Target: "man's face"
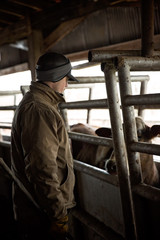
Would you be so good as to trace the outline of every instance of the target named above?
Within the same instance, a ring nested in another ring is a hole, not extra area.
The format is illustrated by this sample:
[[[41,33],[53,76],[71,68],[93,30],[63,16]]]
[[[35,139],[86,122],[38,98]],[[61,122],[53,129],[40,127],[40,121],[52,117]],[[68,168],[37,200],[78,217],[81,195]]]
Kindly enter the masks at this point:
[[[61,80],[57,82],[52,82],[52,86],[50,86],[53,90],[59,93],[63,94],[63,93],[65,89],[68,85],[68,77],[67,76],[65,77]]]

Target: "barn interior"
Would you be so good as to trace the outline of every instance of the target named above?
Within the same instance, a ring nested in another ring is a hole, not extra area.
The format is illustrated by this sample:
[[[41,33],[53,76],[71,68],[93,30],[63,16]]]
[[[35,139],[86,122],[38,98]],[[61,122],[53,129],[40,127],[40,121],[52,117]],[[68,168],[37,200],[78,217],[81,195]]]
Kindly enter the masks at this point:
[[[134,126],[132,109],[126,110],[126,105],[122,106],[123,115],[126,132],[119,132],[123,124],[120,120],[119,106],[112,103],[116,95],[116,86],[111,84],[115,81],[114,72],[119,70],[119,81],[122,86],[125,79],[129,78],[128,72],[123,72],[123,67],[127,69],[126,63],[136,71],[160,71],[159,57],[160,45],[160,1],[156,0],[63,0],[5,0],[0,2],[0,76],[30,70],[32,80],[36,81],[35,70],[36,62],[40,55],[46,52],[55,51],[65,55],[73,62],[85,60],[84,64],[74,65],[73,69],[82,69],[97,65],[102,68],[104,75],[103,79],[95,77],[79,78],[79,84],[82,85],[104,81],[107,89],[108,100],[96,101],[84,101],[77,103],[67,103],[61,106],[62,114],[65,120],[67,129],[69,130],[66,114],[66,109],[82,109],[101,108],[106,109],[106,104],[110,105],[110,117],[113,130],[113,144],[117,146],[119,167],[117,176],[109,175],[103,170],[75,160],[74,163],[77,182],[76,195],[78,204],[73,213],[71,236],[76,240],[83,239],[102,240],[114,239],[141,240],[150,238],[157,239],[160,235],[158,231],[160,195],[159,189],[144,183],[140,175],[141,169],[135,166],[135,152],[143,152],[160,156],[158,144],[141,146],[132,144],[127,150],[130,157],[129,168],[125,163],[128,159],[125,153],[126,146],[123,137],[130,128]],[[11,184],[14,176],[6,177],[6,171],[9,176],[8,168],[1,161],[1,207],[0,232],[5,233],[5,239],[13,239],[14,233],[14,224],[11,207]],[[141,81],[140,96],[136,103],[134,96],[126,102],[127,106],[143,106],[137,110],[143,117],[143,108],[159,109],[160,94],[146,96],[146,89],[147,75],[132,81]],[[10,169],[10,142],[3,139],[0,143],[0,156]],[[16,110],[16,105],[12,106],[0,106],[0,111]],[[134,129],[126,139],[128,145],[135,140],[134,136]],[[110,141],[99,137],[96,144],[109,145]],[[92,142],[97,141],[90,137],[82,136],[82,140]],[[127,96],[131,94],[127,87],[122,87]],[[70,139],[75,139],[79,136],[69,132]],[[121,93],[121,101],[126,97]],[[8,128],[4,125],[0,128]]]

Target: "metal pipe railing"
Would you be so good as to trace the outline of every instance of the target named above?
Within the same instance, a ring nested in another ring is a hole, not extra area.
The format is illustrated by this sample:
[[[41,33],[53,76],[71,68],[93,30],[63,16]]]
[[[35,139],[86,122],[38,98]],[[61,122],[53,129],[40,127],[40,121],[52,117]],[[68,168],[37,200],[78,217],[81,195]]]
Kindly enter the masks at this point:
[[[0,141],[0,146],[10,148],[11,145],[10,142],[4,141]]]
[[[72,132],[68,132],[70,138],[77,141],[82,141],[84,142],[93,144],[98,145],[102,145],[112,147],[113,145],[113,140],[110,138],[109,138],[94,136],[86,134]]]
[[[140,184],[133,186],[132,191],[138,195],[152,201],[156,201],[156,202],[158,201],[159,203],[160,199],[160,190],[157,188],[149,185],[143,184],[145,183],[140,183]]]
[[[141,55],[141,51],[139,50],[92,50],[88,52],[88,58],[89,62],[101,62],[99,63],[105,62],[109,59],[111,59],[118,56],[139,56]]]
[[[159,157],[160,153],[160,146],[157,144],[150,143],[149,145],[149,143],[139,142],[133,142],[135,143],[131,143],[129,146],[129,150],[137,152],[145,153],[149,154],[158,155]]]
[[[147,107],[145,108],[152,106],[154,108],[155,105],[155,108],[160,108],[160,94],[158,93],[156,94],[151,94],[135,95],[125,96],[124,102],[125,106],[129,106],[134,105],[134,106],[139,105],[144,105]]]
[[[158,56],[148,58],[146,57],[138,57],[132,56],[126,57],[120,56],[114,59],[116,67],[119,69],[121,67],[128,65],[130,69],[130,71],[160,71],[160,57]]]
[[[146,80],[142,82],[141,81],[140,94],[141,95],[146,94],[147,93],[147,89],[148,81]],[[144,115],[144,108],[143,110],[142,106],[138,106],[138,116],[141,116],[143,119]]]
[[[99,100],[82,101],[76,102],[72,102],[64,103],[60,105],[60,108],[65,109],[63,108],[74,109],[94,108],[107,108],[108,104],[107,99],[97,99]],[[81,86],[82,83],[105,83],[105,81],[104,77],[77,77],[77,80],[78,78],[80,82],[76,84],[71,83],[71,85],[67,88],[80,87],[84,87],[82,88],[89,87],[90,87],[90,85],[86,86],[83,85]],[[149,76],[147,75],[134,75],[136,76],[131,76],[131,81],[136,82],[145,82],[149,81]],[[0,106],[0,110],[16,110],[17,106],[18,105],[15,105],[11,106]],[[21,91],[4,91],[3,90],[2,95],[11,95],[17,93],[21,93]],[[28,86],[22,86],[24,87],[28,89]],[[117,82],[118,81],[118,77],[116,77]]]
[[[84,101],[70,102],[66,103],[62,103],[58,106],[62,109],[66,108],[69,109],[79,109],[94,108],[94,109],[99,108],[108,108],[108,100],[106,99],[98,99],[96,100]]]
[[[81,172],[86,173],[86,174],[102,180],[103,181],[107,182],[113,185],[117,186],[119,185],[118,181],[118,177],[114,175],[110,175],[104,170],[96,167],[74,159],[74,169]]]
[[[4,125],[0,125],[0,128],[5,129],[11,129],[11,126]]]
[[[13,95],[22,94],[22,92],[17,90],[13,91],[0,91],[0,96],[8,96]]]
[[[15,105],[13,106],[0,106],[0,110],[16,110],[17,106]]]
[[[130,78],[130,66],[127,64],[120,65],[118,67],[118,71],[120,90],[121,100],[122,110],[124,125],[125,137],[127,150],[128,156],[129,169],[130,173],[131,184],[134,185],[142,182],[142,178],[140,160],[140,155],[135,152],[133,152],[129,151],[129,144],[133,142],[138,142],[137,135],[137,133],[135,119],[134,107],[132,106],[126,106],[125,104],[125,100],[126,96],[128,96],[132,95],[132,88]]]
[[[138,175],[140,170],[140,165],[139,167],[139,171],[137,168],[138,164],[136,163],[137,157],[136,151],[138,152],[142,152],[150,154],[159,155],[160,155],[160,152],[159,145],[155,144],[143,143],[138,142],[137,135],[135,127],[135,121],[133,104],[135,106],[137,105],[142,106],[146,108],[151,108],[155,109],[160,108],[160,94],[152,94],[136,95],[132,95],[131,83],[130,74],[130,69],[132,69],[132,66],[137,67],[137,64],[135,64],[135,58],[132,62],[130,58],[124,58],[128,60],[126,62],[123,57],[123,65],[121,61],[119,61],[119,67],[118,65],[119,72],[121,101],[122,103],[122,109],[124,118],[124,122],[126,135],[126,140],[128,148],[128,156],[131,168],[130,167],[131,175],[131,179],[135,178],[135,172],[133,171],[137,171],[137,175]],[[141,63],[145,62],[148,67],[147,71],[151,70],[156,67],[157,70],[157,60],[154,61],[153,58],[148,58],[140,57]],[[144,69],[144,66],[142,66],[142,69]],[[160,69],[160,64],[159,66],[159,71]],[[123,80],[126,79],[126,81]],[[138,181],[141,182],[141,180]]]
[[[102,76],[96,76],[90,77],[86,76],[88,77],[75,77],[77,78],[79,82],[76,83],[72,81],[73,82],[70,82],[68,87],[66,88],[71,88],[73,84],[75,86],[73,87],[78,87],[82,84],[100,83],[105,83],[105,78]],[[131,81],[134,82],[139,82],[148,81],[150,79],[148,75],[135,75],[131,76]],[[116,79],[118,82],[118,78],[116,75]],[[87,87],[84,85],[82,85],[82,87]]]
[[[139,50],[92,50],[88,52],[88,58],[89,62],[99,63],[103,63],[108,61],[106,60],[112,59],[114,58],[123,56],[132,58],[137,58],[141,56],[141,51]],[[160,55],[160,51],[153,51],[153,56],[155,56],[155,57]]]
[[[135,218],[134,213],[132,196],[130,182],[129,177],[129,173],[127,163],[127,156],[124,138],[123,133],[122,121],[121,120],[120,106],[117,88],[117,84],[115,76],[115,71],[116,71],[115,67],[111,62],[107,62],[105,66],[104,70],[106,85],[106,91],[107,91],[111,122],[114,150],[116,159],[116,163],[118,175],[120,191],[121,195],[121,200],[123,212],[123,217],[125,225],[125,238],[131,240],[131,239],[135,240],[137,235],[136,231]]]

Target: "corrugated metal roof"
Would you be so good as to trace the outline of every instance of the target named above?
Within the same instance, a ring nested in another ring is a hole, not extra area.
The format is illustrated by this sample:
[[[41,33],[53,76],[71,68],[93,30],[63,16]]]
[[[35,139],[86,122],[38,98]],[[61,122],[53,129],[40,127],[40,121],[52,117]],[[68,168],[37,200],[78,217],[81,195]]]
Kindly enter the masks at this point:
[[[91,14],[72,32],[62,40],[55,44],[52,50],[59,51],[59,52],[68,53],[76,52],[94,48],[101,47],[124,42],[141,38],[141,15],[140,8],[136,7],[133,8],[129,7],[124,8],[118,7],[108,8],[98,11]],[[160,8],[155,9],[155,34],[160,34]]]

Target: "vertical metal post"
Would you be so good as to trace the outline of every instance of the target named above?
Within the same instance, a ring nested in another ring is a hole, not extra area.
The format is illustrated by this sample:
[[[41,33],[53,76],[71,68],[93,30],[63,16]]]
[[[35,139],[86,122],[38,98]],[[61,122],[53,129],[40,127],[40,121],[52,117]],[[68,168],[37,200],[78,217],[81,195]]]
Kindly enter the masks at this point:
[[[137,133],[135,120],[134,107],[132,106],[125,106],[125,97],[129,95],[132,95],[131,81],[130,76],[130,69],[129,65],[122,61],[119,65],[119,69],[118,71],[120,88],[121,102],[123,115],[124,123],[124,127],[125,133],[127,133],[125,136],[126,143],[128,156],[130,175],[131,183],[133,185],[140,183],[142,180],[140,162],[140,158],[139,153],[129,151],[129,144],[133,142],[138,141],[137,138]]]
[[[87,122],[89,125],[90,121],[90,113],[91,109],[88,109],[87,112]],[[92,92],[92,87],[89,87],[89,98],[87,99],[91,100]]]
[[[146,81],[142,81],[141,84],[140,91],[140,95],[146,94],[147,92],[147,88],[148,80],[144,80]],[[140,105],[138,111],[138,116],[141,116],[143,119],[144,115],[144,109],[140,108],[142,107]]]
[[[154,0],[141,0],[141,34],[142,32],[141,41],[141,46],[142,56],[151,56],[153,55],[154,47],[153,37],[154,35]]]
[[[104,70],[106,86],[107,93],[109,106],[112,130],[114,150],[115,152],[117,169],[118,173],[119,184],[121,196],[121,200],[123,212],[124,221],[125,229],[125,239],[128,240],[136,240],[137,238],[136,228],[134,214],[132,196],[130,184],[128,167],[127,162],[127,157],[125,143],[123,133],[122,121],[121,120],[120,106],[117,88],[117,83],[115,73],[115,68],[113,64],[111,63],[106,63]]]
[[[124,126],[125,138],[127,150],[129,167],[130,175],[131,187],[138,184],[142,182],[142,177],[140,161],[140,156],[138,152],[133,152],[129,149],[129,145],[133,142],[137,142],[138,141],[137,137],[136,122],[135,124],[134,107],[132,106],[126,106],[125,104],[125,100],[126,96],[132,95],[131,81],[130,76],[130,66],[124,61],[126,60],[120,60],[119,63],[118,67],[119,71],[118,70],[119,80],[120,89],[121,103],[122,109],[124,122]],[[136,226],[137,235],[137,239],[141,240],[145,240],[147,236],[144,232],[144,228],[142,214],[142,209],[139,201],[140,201],[135,194],[132,194],[134,205],[134,210]]]

